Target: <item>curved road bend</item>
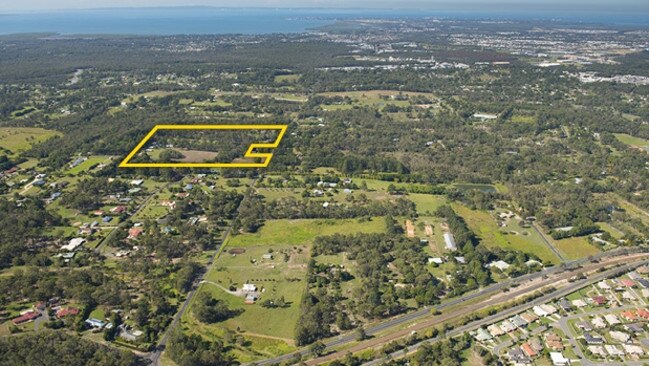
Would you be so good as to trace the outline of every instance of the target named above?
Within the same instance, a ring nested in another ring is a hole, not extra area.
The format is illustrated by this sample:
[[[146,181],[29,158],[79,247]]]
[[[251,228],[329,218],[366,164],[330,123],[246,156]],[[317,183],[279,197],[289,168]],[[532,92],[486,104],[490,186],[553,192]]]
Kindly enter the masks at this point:
[[[446,336],[451,337],[457,336],[474,329],[503,320],[534,306],[539,305],[560,297],[566,296],[580,289],[616,275],[625,273],[640,266],[649,264],[649,259],[645,259],[608,270],[604,272],[593,275],[588,278],[576,281],[563,288],[542,296],[531,301],[505,310],[501,312],[454,329],[448,332]],[[401,350],[391,353],[390,357],[394,359],[399,358],[416,351],[423,344],[440,340],[440,336],[431,339],[425,340]],[[385,361],[380,359],[365,363],[361,366],[375,366],[380,365]]]
[[[501,291],[513,285],[531,281],[537,278],[562,272],[566,270],[578,267],[593,260],[639,252],[643,251],[639,248],[620,248],[614,250],[603,252],[593,256],[567,262],[560,265],[551,267],[538,272],[528,274],[521,276],[488,286],[482,289],[442,303],[433,307],[439,310],[443,310],[474,299],[485,296],[489,294]],[[426,306],[411,313],[392,318],[382,323],[370,326],[365,329],[368,336],[373,336],[387,329],[400,326],[415,320],[429,316],[432,307]],[[311,353],[308,348],[303,348],[295,352],[279,356],[274,358],[258,361],[252,364],[261,366],[284,362],[291,359],[298,353],[305,357]],[[356,341],[356,335],[353,333],[349,333],[323,341],[327,349],[346,345]]]

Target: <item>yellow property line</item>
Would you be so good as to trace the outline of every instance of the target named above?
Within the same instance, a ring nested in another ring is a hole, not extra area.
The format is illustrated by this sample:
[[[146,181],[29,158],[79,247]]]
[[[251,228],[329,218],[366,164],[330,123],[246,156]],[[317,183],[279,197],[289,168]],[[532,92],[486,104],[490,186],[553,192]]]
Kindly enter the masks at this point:
[[[120,168],[262,168],[268,166],[273,156],[273,152],[267,153],[256,153],[252,151],[259,148],[274,148],[278,147],[289,125],[247,125],[235,124],[233,125],[156,125],[122,161],[119,165]],[[260,158],[265,159],[260,163],[131,163],[130,161],[158,130],[279,130],[279,134],[273,143],[251,143],[244,156],[247,158]]]

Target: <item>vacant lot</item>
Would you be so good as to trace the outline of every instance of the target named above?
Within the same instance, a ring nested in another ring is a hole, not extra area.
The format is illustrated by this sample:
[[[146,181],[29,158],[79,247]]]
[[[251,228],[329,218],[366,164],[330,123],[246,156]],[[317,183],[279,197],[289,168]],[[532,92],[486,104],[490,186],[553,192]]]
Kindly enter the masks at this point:
[[[109,163],[109,156],[90,156],[87,160],[72,168],[67,171],[68,174],[77,175],[86,171],[96,166],[101,163]]]
[[[55,136],[61,136],[62,134],[56,131],[48,130],[41,128],[5,127],[0,129],[0,147],[9,150],[14,154],[29,149],[32,145],[37,144]]]
[[[250,233],[237,235],[230,238],[227,243],[228,248],[235,247],[243,247],[261,245],[297,245],[311,243],[316,236],[325,235],[331,235],[336,233],[347,234],[362,232],[380,232],[384,231],[385,224],[383,218],[373,218],[372,220],[363,222],[353,219],[342,220],[328,219],[320,219],[310,220],[306,219],[292,220],[269,220],[261,227],[257,233]]]
[[[576,259],[585,257],[599,253],[600,251],[598,248],[589,243],[587,237],[574,237],[555,241],[556,247],[569,259]]]
[[[559,259],[554,254],[543,242],[541,237],[532,229],[527,229],[519,227],[513,220],[509,222],[507,226],[503,228],[499,227],[495,218],[489,213],[484,211],[472,210],[460,204],[453,204],[454,210],[464,218],[470,228],[481,238],[483,243],[488,247],[499,247],[504,249],[517,250],[538,256],[541,260],[558,263]]]
[[[636,137],[626,134],[615,134],[616,138],[622,142],[633,147],[644,149],[645,149],[649,148],[649,141],[641,138]]]

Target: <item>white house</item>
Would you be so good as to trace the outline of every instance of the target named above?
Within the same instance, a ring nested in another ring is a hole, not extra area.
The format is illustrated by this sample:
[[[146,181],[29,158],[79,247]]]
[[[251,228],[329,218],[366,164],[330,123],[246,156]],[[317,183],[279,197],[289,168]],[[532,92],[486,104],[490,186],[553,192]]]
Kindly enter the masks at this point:
[[[78,238],[71,239],[68,244],[62,246],[61,249],[68,251],[73,251],[75,250],[85,242],[85,239],[83,238],[78,237]]]
[[[558,366],[569,365],[570,361],[564,357],[562,353],[560,352],[550,352],[550,357],[552,361],[553,365]]]

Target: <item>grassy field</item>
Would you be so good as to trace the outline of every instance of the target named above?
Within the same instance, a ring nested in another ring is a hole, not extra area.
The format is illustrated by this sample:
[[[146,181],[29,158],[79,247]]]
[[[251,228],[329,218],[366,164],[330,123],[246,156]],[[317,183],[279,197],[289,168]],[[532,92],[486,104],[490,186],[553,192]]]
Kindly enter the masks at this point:
[[[84,172],[97,165],[103,162],[109,163],[108,156],[90,156],[87,160],[76,166],[68,170],[67,169],[67,174],[77,175]]]
[[[383,232],[385,224],[382,218],[375,218],[370,221],[362,222],[352,219],[343,220],[325,219],[320,219],[310,220],[306,219],[294,220],[268,220],[258,232],[254,233],[249,233],[232,236],[227,242],[228,248],[235,247],[245,247],[259,245],[296,245],[310,243],[316,236],[325,235],[331,235],[336,233],[347,234],[362,232]]]
[[[368,91],[359,91],[331,92],[321,93],[318,95],[329,97],[337,96],[348,97],[352,99],[351,103],[327,105],[321,105],[322,109],[327,111],[344,110],[364,106],[379,107],[391,104],[398,107],[407,107],[411,105],[410,97],[418,96],[425,97],[433,101],[437,98],[431,93],[407,92],[402,92],[394,90],[370,90]],[[399,95],[405,97],[404,99],[392,98]]]
[[[188,330],[213,338],[221,338],[227,330],[243,335],[250,344],[234,349],[234,354],[242,360],[250,361],[265,357],[269,357],[292,351],[294,332],[299,315],[301,298],[306,288],[305,280],[307,265],[310,256],[309,245],[259,245],[245,247],[245,253],[229,254],[226,249],[217,260],[214,268],[207,276],[199,291],[206,291],[214,297],[227,303],[230,309],[235,309],[240,313],[225,321],[210,325],[199,322],[193,316],[191,310],[185,314],[183,321]],[[243,294],[229,291],[233,287],[239,289],[246,283],[256,284],[261,297],[257,303],[245,306]],[[275,300],[283,297],[288,306],[281,308],[267,308],[258,303],[267,299]],[[272,249],[273,259],[262,259],[263,255],[268,253]]]
[[[574,237],[555,241],[555,246],[569,259],[576,259],[585,257],[599,253],[600,251],[598,248],[589,243],[587,237]]]
[[[634,147],[643,148],[649,148],[649,141],[641,138],[636,137],[626,134],[614,134],[618,140],[626,144]]]
[[[209,325],[201,323],[192,317],[191,308],[182,320],[188,331],[199,333],[207,337],[220,338],[227,330],[236,331],[245,337],[250,345],[238,347],[231,352],[246,362],[288,352],[294,349],[293,342],[294,332],[300,309],[299,305],[306,286],[305,277],[310,254],[311,243],[316,236],[338,233],[373,232],[380,232],[384,230],[383,218],[375,218],[364,223],[356,220],[270,220],[256,233],[240,234],[229,238],[220,257],[216,260],[213,270],[206,275],[205,282],[200,286],[200,291],[207,291],[214,297],[225,301],[231,309],[238,309],[241,313],[221,323]],[[258,303],[245,306],[242,294],[231,290],[241,288],[244,283],[256,284],[260,292],[260,300],[284,298],[289,306],[282,308],[264,308]],[[263,259],[262,255],[272,253],[273,259]],[[236,254],[229,253],[233,248],[243,252]]]
[[[415,203],[417,211],[420,214],[428,212],[432,213],[439,207],[447,203],[447,199],[443,196],[439,195],[419,194],[409,194],[407,198]]]
[[[518,123],[533,123],[536,121],[536,117],[528,115],[524,115],[516,114],[512,116],[510,120],[513,122]]]
[[[56,131],[48,130],[41,128],[13,127],[4,127],[0,129],[0,147],[1,147],[10,151],[14,154],[28,149],[33,145],[44,141],[55,136],[61,136],[62,134]]]
[[[285,75],[277,75],[274,77],[274,81],[278,83],[287,82],[293,82],[297,81],[300,77],[300,75],[298,74],[287,74]]]
[[[525,229],[518,226],[517,222],[510,220],[503,229],[499,227],[496,220],[490,213],[483,211],[472,210],[460,204],[453,204],[454,210],[464,218],[470,228],[481,238],[483,243],[488,247],[498,247],[513,250],[517,250],[538,256],[541,260],[558,263],[559,259],[544,243],[539,235],[532,229]]]

